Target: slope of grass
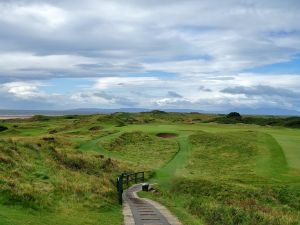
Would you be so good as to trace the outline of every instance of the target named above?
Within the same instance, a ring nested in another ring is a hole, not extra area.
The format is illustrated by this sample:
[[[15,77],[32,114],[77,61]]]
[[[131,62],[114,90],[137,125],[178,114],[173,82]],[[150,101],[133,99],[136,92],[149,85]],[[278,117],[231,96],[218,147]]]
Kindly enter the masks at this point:
[[[1,207],[0,216],[0,224],[112,224],[120,224],[122,220],[120,208],[117,204],[115,191],[114,178],[120,173],[128,168],[125,164],[103,157],[95,153],[84,153],[71,150],[62,149],[67,143],[55,142],[45,143],[45,141],[29,142],[16,142],[9,140],[0,140],[0,203]],[[107,218],[108,215],[114,215],[112,219]]]
[[[124,159],[138,164],[147,169],[159,168],[167,162],[175,155],[178,150],[178,144],[172,139],[165,139],[161,138],[142,132],[137,131],[135,132],[124,132],[118,137],[114,139],[100,142],[101,146],[108,151],[113,152]]]
[[[300,143],[300,135],[294,132],[289,132],[285,131],[283,132],[272,134],[272,135],[280,145],[281,146],[283,150],[288,164],[291,168],[300,169],[300,153],[299,149]]]
[[[162,182],[160,186],[160,194],[145,195],[160,201],[166,205],[181,218],[185,224],[298,224],[300,207],[300,171],[293,171],[293,177],[291,175],[282,150],[273,137],[267,134],[256,132],[245,131],[241,132],[218,133],[214,134],[202,132],[191,135],[189,139],[193,149],[191,156],[184,168],[174,176],[171,185],[166,185]],[[192,223],[189,217],[193,218]]]

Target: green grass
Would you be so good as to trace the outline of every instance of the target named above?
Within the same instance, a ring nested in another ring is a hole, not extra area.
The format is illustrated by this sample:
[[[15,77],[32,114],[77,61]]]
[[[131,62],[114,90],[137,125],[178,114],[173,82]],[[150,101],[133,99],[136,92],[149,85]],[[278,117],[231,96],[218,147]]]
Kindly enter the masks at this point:
[[[117,175],[125,171],[150,170],[154,172],[152,180],[160,190],[158,194],[142,193],[142,195],[152,198],[163,203],[186,225],[213,224],[298,224],[299,219],[300,185],[300,157],[299,153],[300,130],[281,127],[260,126],[255,124],[229,124],[207,123],[223,116],[192,113],[167,113],[155,111],[148,113],[118,113],[106,115],[50,117],[38,116],[31,119],[4,121],[0,125],[9,129],[3,129],[0,134],[0,224],[102,224],[119,225],[122,221],[121,207],[118,205],[114,182]],[[298,118],[272,118],[247,119],[252,123],[276,121],[282,123],[295,122]],[[177,133],[177,137],[163,139],[155,135],[159,133]]]
[[[20,225],[75,225],[91,225],[100,224],[98,225],[107,224],[121,224],[123,220],[121,213],[121,207],[117,205],[108,209],[98,210],[93,210],[84,208],[80,208],[61,211],[55,212],[51,212],[31,210],[13,206],[0,205],[0,225],[13,225],[11,224]]]
[[[107,215],[114,214],[113,220],[115,224],[121,223],[122,219],[120,209],[116,202],[114,178],[123,171],[128,169],[127,165],[107,158],[99,157],[99,154],[78,152],[73,150],[61,149],[61,146],[66,146],[67,144],[56,141],[53,143],[47,143],[39,142],[35,143],[6,141],[2,140],[0,143],[1,154],[0,152],[0,206],[6,210],[1,210],[0,217],[0,224],[20,224],[19,219],[21,218],[24,224],[110,224]]]
[[[300,199],[300,173],[289,169],[282,150],[274,138],[268,134],[255,131],[245,131],[241,132],[221,132],[215,133],[199,132],[190,136],[189,142],[193,147],[193,151],[189,160],[181,171],[174,174],[172,183],[167,185],[160,181],[160,194],[150,196],[168,206],[171,210],[179,216],[178,211],[185,212],[196,217],[195,221],[211,224],[298,224],[299,219]],[[184,224],[191,224],[189,219],[181,216]]]
[[[158,168],[162,166],[167,162],[177,153],[178,149],[178,145],[175,140],[169,139],[165,139],[141,132],[135,131],[137,132],[126,132],[122,134],[118,137],[113,140],[111,140],[100,142],[104,149],[111,152],[125,160],[130,161],[137,164],[142,167],[146,169],[153,169]]]

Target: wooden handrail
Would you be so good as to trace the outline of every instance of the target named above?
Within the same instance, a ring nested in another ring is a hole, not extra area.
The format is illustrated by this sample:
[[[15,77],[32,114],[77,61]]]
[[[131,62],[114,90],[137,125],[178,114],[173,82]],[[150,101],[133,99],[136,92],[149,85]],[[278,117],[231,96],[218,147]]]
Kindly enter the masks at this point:
[[[122,196],[124,189],[124,183],[126,184],[126,188],[128,188],[130,183],[130,182],[134,182],[135,184],[141,181],[142,182],[146,181],[145,180],[145,171],[141,172],[131,173],[122,173],[119,177],[118,175],[116,186],[117,187],[119,203],[122,204],[123,201]],[[138,176],[141,175],[140,177]]]

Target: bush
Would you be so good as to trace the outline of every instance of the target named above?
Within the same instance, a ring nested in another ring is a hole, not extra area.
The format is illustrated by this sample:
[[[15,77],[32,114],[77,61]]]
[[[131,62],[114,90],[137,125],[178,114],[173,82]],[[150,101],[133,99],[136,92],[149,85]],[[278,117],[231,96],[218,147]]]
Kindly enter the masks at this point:
[[[34,121],[49,121],[50,119],[50,117],[48,116],[40,115],[36,115],[32,117],[31,120]]]
[[[8,129],[6,126],[0,125],[0,132],[4,131]]]
[[[149,113],[156,114],[167,114],[167,112],[159,110],[153,110]]]
[[[225,117],[239,120],[243,119],[242,118],[242,116],[237,112],[231,112]]]

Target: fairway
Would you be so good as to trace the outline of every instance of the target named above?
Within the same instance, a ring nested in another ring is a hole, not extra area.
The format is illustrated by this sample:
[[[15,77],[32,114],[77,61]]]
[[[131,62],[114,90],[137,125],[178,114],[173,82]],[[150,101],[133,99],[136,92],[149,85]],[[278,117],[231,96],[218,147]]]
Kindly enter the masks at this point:
[[[288,164],[290,168],[300,169],[300,133],[290,132],[290,135],[288,131],[284,132],[284,131],[281,133],[277,133],[270,132],[280,145],[284,151],[285,156]]]

